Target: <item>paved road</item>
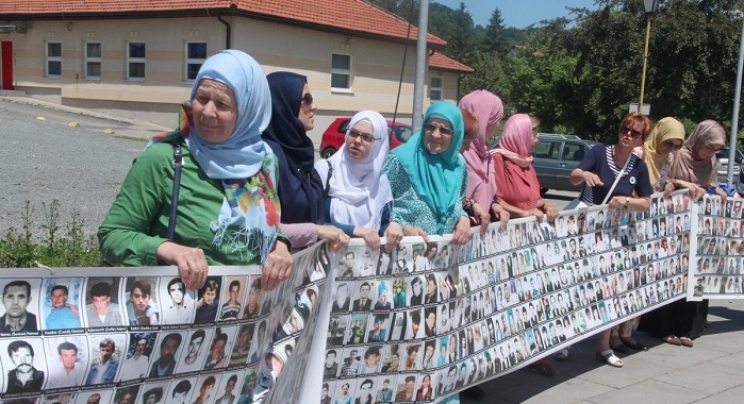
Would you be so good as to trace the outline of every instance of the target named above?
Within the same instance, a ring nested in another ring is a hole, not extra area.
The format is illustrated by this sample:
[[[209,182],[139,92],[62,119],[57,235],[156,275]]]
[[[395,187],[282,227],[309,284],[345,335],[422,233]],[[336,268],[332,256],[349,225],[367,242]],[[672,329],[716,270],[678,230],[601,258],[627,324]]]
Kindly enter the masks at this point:
[[[555,377],[549,378],[528,370],[520,370],[483,384],[488,394],[484,401],[462,400],[463,404],[487,403],[492,404],[512,404],[517,403],[540,404],[618,404],[639,403],[664,404],[668,403],[725,404],[741,403],[744,395],[744,343],[744,300],[728,301],[711,301],[709,319],[711,323],[701,338],[695,340],[693,349],[666,344],[643,333],[638,333],[635,338],[651,348],[645,352],[638,352],[628,355],[620,355],[624,362],[623,369],[617,369],[601,364],[594,359],[594,337],[573,346],[568,362],[558,362],[548,359],[556,371]]]
[[[43,222],[44,205],[48,206],[54,199],[60,202],[61,227],[68,222],[73,211],[77,211],[85,218],[87,231],[94,232],[107,211],[134,158],[141,152],[145,145],[144,140],[132,140],[103,133],[103,129],[111,128],[121,133],[140,136],[156,132],[150,127],[142,127],[124,122],[106,120],[33,106],[0,101],[0,137],[4,146],[0,150],[0,231],[3,235],[9,226],[21,228],[25,201],[29,201],[34,212],[32,216],[38,230]],[[79,122],[82,127],[74,128],[66,126],[73,121]],[[49,116],[46,121],[37,120],[36,116]]]

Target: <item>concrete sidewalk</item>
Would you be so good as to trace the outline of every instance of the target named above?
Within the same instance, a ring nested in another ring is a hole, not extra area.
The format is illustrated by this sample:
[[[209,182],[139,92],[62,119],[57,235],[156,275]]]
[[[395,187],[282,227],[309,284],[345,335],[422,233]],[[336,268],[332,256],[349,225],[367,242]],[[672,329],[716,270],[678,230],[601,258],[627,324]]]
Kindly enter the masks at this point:
[[[693,349],[666,344],[641,332],[636,333],[633,337],[650,348],[645,352],[636,352],[629,355],[619,355],[624,361],[623,369],[616,369],[598,362],[594,357],[594,337],[573,346],[568,362],[557,362],[552,358],[548,360],[557,373],[554,377],[542,376],[533,371],[522,369],[482,385],[488,394],[482,402],[461,398],[463,404],[487,403],[492,404],[520,403],[581,404],[643,403],[674,404],[694,403],[709,404],[739,403],[744,400],[744,301],[711,300],[709,319],[711,323],[702,337],[696,340]]]

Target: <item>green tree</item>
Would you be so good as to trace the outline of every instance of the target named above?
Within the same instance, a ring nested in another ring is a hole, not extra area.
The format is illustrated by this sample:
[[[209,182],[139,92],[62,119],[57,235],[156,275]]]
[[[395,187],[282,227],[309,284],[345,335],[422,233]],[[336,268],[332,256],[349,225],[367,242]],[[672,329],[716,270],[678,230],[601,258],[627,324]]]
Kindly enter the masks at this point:
[[[640,87],[646,26],[646,18],[642,2],[635,0],[595,0],[596,10],[572,9],[572,19],[558,19],[548,22],[532,33],[524,51],[515,53],[510,60],[511,102],[518,108],[527,108],[541,116],[546,126],[561,125],[589,137],[596,135],[604,142],[615,142],[618,122],[627,111],[629,103],[638,102]],[[739,39],[742,16],[738,0],[666,0],[653,18],[644,101],[652,105],[651,114],[654,119],[670,116],[696,121],[715,119],[726,124],[732,109]],[[531,58],[536,52],[544,55],[542,61]],[[548,69],[541,73],[534,69]]]
[[[484,46],[487,52],[488,52],[493,56],[502,59],[506,57],[512,44],[508,40],[506,29],[503,24],[503,19],[501,16],[501,12],[497,7],[493,12],[485,29]]]

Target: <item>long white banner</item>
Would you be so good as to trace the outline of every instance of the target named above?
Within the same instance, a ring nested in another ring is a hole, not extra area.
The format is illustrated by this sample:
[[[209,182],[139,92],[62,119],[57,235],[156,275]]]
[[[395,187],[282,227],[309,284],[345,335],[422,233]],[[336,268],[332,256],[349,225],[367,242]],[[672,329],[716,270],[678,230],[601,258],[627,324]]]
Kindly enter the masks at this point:
[[[697,217],[695,232],[689,236],[696,238],[697,246],[693,250],[694,265],[690,265],[690,275],[694,281],[690,283],[687,296],[688,300],[717,299],[743,299],[744,276],[742,272],[744,265],[743,259],[744,249],[744,220],[742,220],[742,207],[744,200],[737,198],[727,198],[725,202],[719,196],[706,196],[693,206],[692,217]]]
[[[329,253],[323,243],[296,254],[293,277],[271,292],[262,291],[258,267],[211,267],[207,285],[199,291],[185,291],[174,268],[117,268],[9,269],[0,272],[3,300],[0,310],[0,374],[3,398],[42,403],[297,403],[436,402],[465,388],[508,373],[600,331],[684,296],[708,274],[697,272],[696,261],[721,257],[712,250],[698,258],[708,239],[727,245],[727,255],[741,247],[740,233],[730,230],[739,225],[740,201],[733,200],[721,234],[697,232],[714,214],[697,216],[697,207],[684,192],[665,197],[654,195],[650,211],[638,213],[593,206],[563,213],[552,223],[531,218],[512,220],[503,231],[495,224],[463,246],[451,245],[450,237],[406,238],[392,254],[370,250],[358,239],[338,253]],[[688,286],[688,270],[695,281]]]
[[[333,294],[329,310],[329,324],[326,330],[316,330],[315,339],[323,338],[322,350],[314,353],[303,384],[302,403],[383,403],[436,402],[465,388],[514,371],[549,354],[659,306],[684,297],[687,286],[690,243],[690,198],[680,191],[666,198],[655,194],[652,210],[638,213],[598,206],[564,212],[552,223],[531,218],[512,220],[503,231],[494,223],[483,236],[475,232],[472,241],[463,246],[450,245],[448,237],[431,237],[428,244],[417,238],[406,238],[392,255],[371,251],[357,240],[340,254],[333,280],[326,285]]]

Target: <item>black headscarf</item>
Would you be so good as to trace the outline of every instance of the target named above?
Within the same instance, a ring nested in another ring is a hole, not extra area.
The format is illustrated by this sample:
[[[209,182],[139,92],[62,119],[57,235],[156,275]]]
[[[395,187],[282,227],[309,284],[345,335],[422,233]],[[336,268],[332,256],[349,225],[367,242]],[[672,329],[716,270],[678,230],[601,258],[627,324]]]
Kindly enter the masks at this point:
[[[281,208],[281,223],[323,223],[323,183],[314,168],[314,147],[311,139],[307,136],[303,123],[298,119],[303,89],[308,79],[304,76],[289,72],[277,72],[267,75],[272,99],[272,116],[270,124],[262,136],[272,149],[278,160],[280,174],[278,192]]]

